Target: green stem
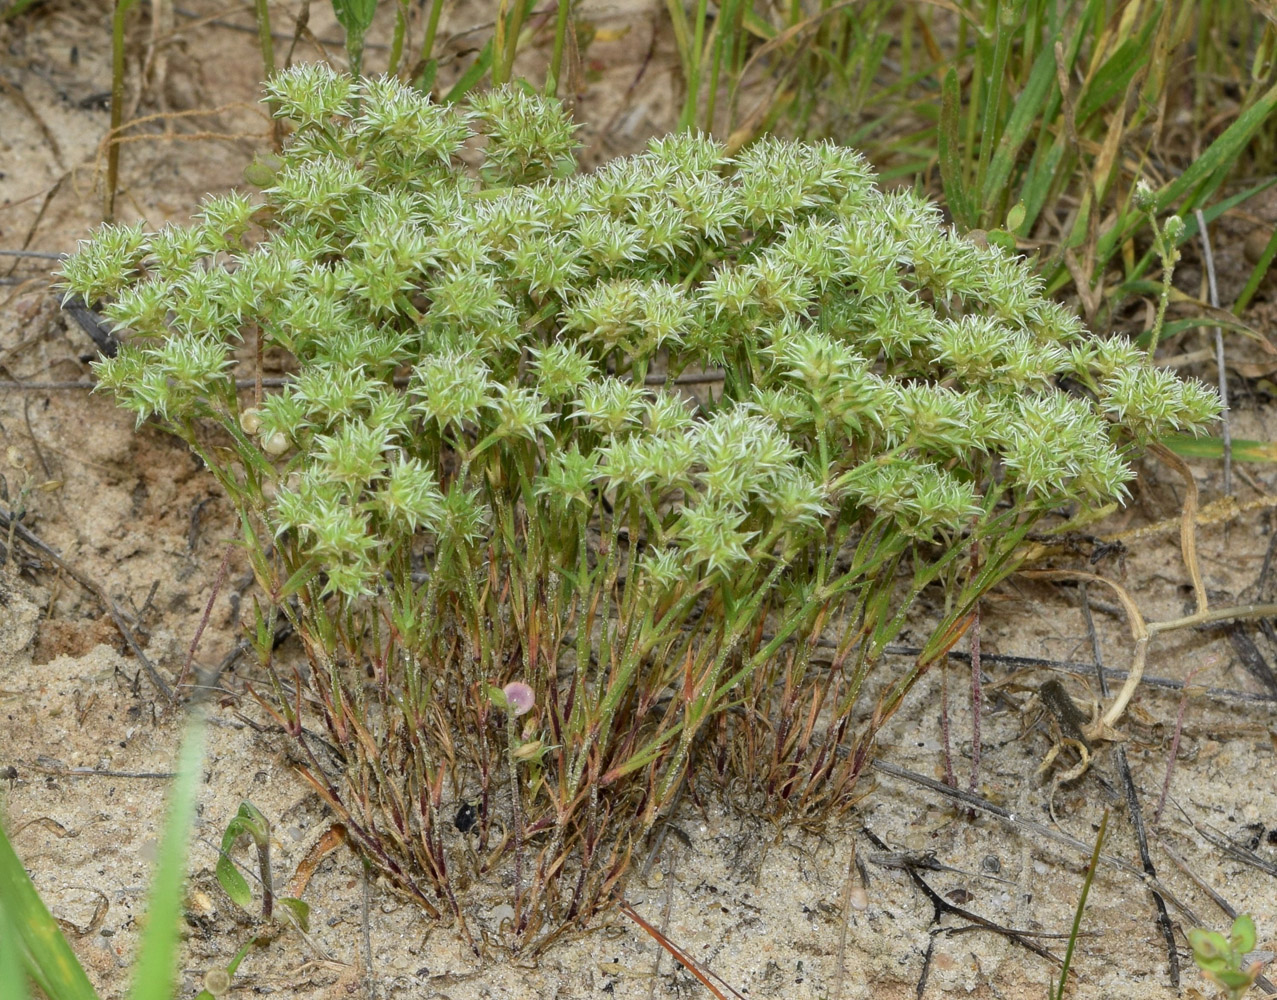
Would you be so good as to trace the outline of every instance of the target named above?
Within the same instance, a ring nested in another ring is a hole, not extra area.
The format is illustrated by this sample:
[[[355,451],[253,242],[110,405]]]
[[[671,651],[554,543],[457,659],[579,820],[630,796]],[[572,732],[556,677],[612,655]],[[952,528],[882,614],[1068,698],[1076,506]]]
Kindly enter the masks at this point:
[[[1075,914],[1062,965],[1058,988],[1055,992],[1055,1000],[1063,1000],[1068,974],[1089,892],[1095,876],[1102,847],[1105,838],[1109,816],[1109,810],[1105,809],[1089,863]]]
[[[694,25],[694,34],[689,51],[690,63],[687,84],[687,93],[683,111],[680,117],[678,128],[682,130],[689,129],[694,125],[697,109],[699,105],[703,57],[704,37],[708,11],[707,0],[698,0]]]
[[[445,0],[432,0],[420,54],[419,62],[428,69],[423,72],[423,78],[429,75],[430,79],[428,86],[433,84],[433,73],[432,68],[436,65],[432,55],[438,27]]]
[[[264,74],[267,79],[275,74],[275,66],[270,16],[268,6],[268,0],[256,0],[256,18],[258,30],[259,45],[262,57]],[[274,102],[268,102],[273,114],[275,107]]]
[[[550,68],[546,83],[546,96],[557,96],[559,88],[564,47],[571,13],[573,0],[559,0],[556,19],[555,32]]]
[[[1010,2],[1005,0],[1000,4],[992,5],[997,9],[993,63],[988,83],[982,128],[977,173],[973,189],[981,200],[985,176],[995,143],[999,133],[1003,96],[1006,89],[1006,68],[1014,27],[1024,1]],[[979,226],[988,224],[986,205],[982,203],[976,206]]]
[[[494,87],[502,86],[512,79],[513,67],[517,53],[518,41],[528,6],[525,0],[514,0],[512,5],[506,0],[502,0],[501,8],[498,15],[497,33],[492,72],[492,82]]]
[[[402,56],[406,31],[408,8],[408,0],[399,0],[399,5],[396,11],[396,19],[393,33],[387,73],[392,76],[397,74]]]
[[[125,93],[125,16],[137,0],[116,0],[112,23],[112,80],[110,126],[108,137],[107,172],[104,217],[109,221],[114,219],[115,202],[118,179],[120,150],[118,133],[122,125]]]

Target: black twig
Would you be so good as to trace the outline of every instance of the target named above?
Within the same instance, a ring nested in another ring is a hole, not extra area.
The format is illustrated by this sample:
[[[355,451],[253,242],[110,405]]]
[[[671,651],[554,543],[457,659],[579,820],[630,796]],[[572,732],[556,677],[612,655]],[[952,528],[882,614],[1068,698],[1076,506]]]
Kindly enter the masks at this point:
[[[55,766],[39,763],[31,764],[15,761],[16,766],[41,773],[59,777],[105,777],[121,779],[144,779],[148,780],[171,779],[177,776],[177,772],[146,772],[97,769],[86,767],[75,767]]]
[[[1222,834],[1195,820],[1176,801],[1176,806],[1202,837],[1219,848],[1228,856],[1248,866],[1277,878],[1277,865],[1256,854]]]
[[[1277,676],[1260,651],[1258,647],[1246,630],[1246,626],[1240,622],[1231,622],[1223,627],[1233,649],[1244,668],[1272,694],[1277,695]]]
[[[69,295],[61,300],[61,308],[70,315],[81,328],[94,342],[103,356],[110,358],[117,355],[120,343],[97,315],[79,296]]]
[[[869,765],[881,773],[923,787],[941,796],[986,813],[1002,820],[1015,829],[1067,847],[1086,857],[1090,857],[1094,847],[1057,829],[1023,818],[977,795],[945,785],[941,782],[880,759],[873,759]],[[1157,892],[1182,915],[1185,921],[1192,926],[1203,926],[1203,922],[1192,908],[1177,896],[1155,876],[1151,876],[1140,868],[1111,854],[1101,853],[1099,857],[1106,865],[1139,879]],[[1255,981],[1258,986],[1269,993],[1277,993],[1277,988],[1262,975]],[[1210,839],[1204,831],[1194,823],[1195,827]],[[1220,838],[1234,848],[1225,838]]]
[[[928,789],[957,802],[1001,819],[1017,829],[1067,847],[1089,858],[1094,845],[1088,844],[1061,831],[1024,818],[1001,807],[976,794],[949,787],[938,781],[880,759],[874,759],[870,765],[881,773],[907,781]],[[1157,880],[1149,876],[1138,867],[1113,855],[1102,853],[1100,859],[1110,866],[1157,886],[1170,902],[1192,922],[1198,922],[1190,909]]]
[[[1112,753],[1117,772],[1124,789],[1130,819],[1136,835],[1142,868],[1149,877],[1156,878],[1156,872],[1148,847],[1147,835],[1138,794],[1134,784],[1124,745],[1120,742],[1113,742]],[[1178,992],[1180,983],[1179,959],[1173,928],[1165,902],[1157,890],[1149,886],[1157,913],[1157,923],[1167,949],[1169,978],[1172,988]],[[1104,673],[1101,649],[1090,608],[1087,585],[1083,583],[1079,586],[1080,603],[1091,647],[1093,661],[1101,693],[1106,701],[1109,697],[1109,686]]]
[[[991,653],[986,651],[982,655],[982,662],[1017,668],[1040,668],[1073,675],[1096,671],[1092,664],[1030,656]],[[1225,688],[1209,687],[1204,689],[1205,695],[1222,700],[1256,704],[1277,704],[1277,695],[1266,693],[1254,693]],[[1143,686],[1173,691],[1181,691],[1187,686],[1183,680],[1150,676],[1146,674],[1140,679]],[[893,645],[889,645],[883,650],[886,654],[915,658],[922,652],[921,648]],[[1120,682],[1125,681],[1129,675],[1128,671],[1104,667],[1103,674],[1107,681]],[[968,659],[968,653],[955,650],[948,655],[959,660]]]
[[[1029,951],[1058,965],[1062,962],[1057,956],[1028,938],[1029,933],[1006,927],[951,902],[935,891],[922,877],[916,865],[905,862],[901,867],[932,904],[934,910],[933,925],[947,912],[1005,937]],[[880,850],[891,853],[891,848],[867,827],[862,827],[862,832]]]
[[[1183,873],[1187,876],[1207,895],[1211,898],[1230,919],[1236,919],[1237,912],[1233,906],[1200,876],[1189,867],[1186,861],[1175,852],[1155,828],[1153,835],[1162,850]]]

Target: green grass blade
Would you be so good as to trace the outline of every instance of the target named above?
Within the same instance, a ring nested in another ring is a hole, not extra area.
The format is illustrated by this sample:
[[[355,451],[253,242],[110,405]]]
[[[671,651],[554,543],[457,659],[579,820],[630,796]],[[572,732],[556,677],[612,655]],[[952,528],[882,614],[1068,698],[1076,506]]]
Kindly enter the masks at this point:
[[[1215,328],[1237,332],[1261,343],[1266,342],[1262,334],[1246,324],[1235,321],[1231,322],[1216,315],[1200,315],[1188,317],[1165,324],[1160,339],[1166,341],[1190,329]]]
[[[1182,175],[1158,192],[1156,206],[1158,212],[1162,213],[1220,168],[1229,166],[1236,161],[1259,129],[1277,109],[1277,85],[1273,85],[1256,103],[1241,114]]]
[[[1046,119],[1044,119],[1039,134],[1036,151],[1019,189],[1026,208],[1026,216],[1021,226],[1022,232],[1031,232],[1042,212],[1051,200],[1053,190],[1068,171],[1060,166],[1070,151],[1062,132],[1051,141]]]
[[[17,928],[13,927],[4,906],[0,905],[0,995],[15,1000],[26,1000],[29,995],[27,985],[27,977],[23,968],[21,954],[17,945]]]
[[[494,56],[494,43],[490,37],[476,60],[456,82],[443,98],[444,103],[451,104],[463,99],[480,81],[486,75],[492,64]]]
[[[190,829],[201,772],[203,729],[202,722],[192,721],[184,739],[156,871],[152,884],[146,926],[135,965],[130,1000],[171,1000],[184,896],[185,866]]]
[[[1138,37],[1126,40],[1105,60],[1078,100],[1077,113],[1077,125],[1080,133],[1091,117],[1123,95],[1137,72],[1145,66],[1149,58],[1148,37],[1156,26],[1156,20],[1150,20]]]
[[[1107,808],[1104,812],[1077,906],[1063,961],[1058,987],[1054,995],[1056,1000],[1063,1000],[1068,974],[1088,896],[1098,865],[1101,849],[1106,835],[1109,813]]]
[[[1007,188],[1010,175],[1020,151],[1038,120],[1038,116],[1052,92],[1055,80],[1055,68],[1053,52],[1044,46],[1036,58],[1026,86],[1016,98],[1014,107],[989,168],[982,191],[982,199],[985,206],[993,204]]]
[[[963,185],[963,167],[960,155],[958,126],[961,110],[959,89],[956,71],[951,68],[943,80],[939,140],[939,163],[943,188],[951,213],[961,226],[968,229],[974,224],[972,209]]]
[[[667,8],[683,75],[685,80],[690,80],[693,70],[693,64],[695,57],[691,39],[691,27],[681,0],[667,0]]]
[[[775,26],[752,9],[745,11],[743,21],[745,29],[751,34],[765,42],[771,40],[778,34],[778,30]]]
[[[1246,188],[1227,198],[1214,203],[1202,210],[1203,217],[1208,225],[1231,210],[1270,188],[1277,183],[1277,175],[1264,179],[1251,186]],[[1195,211],[1184,217],[1184,231],[1177,245],[1183,246],[1197,239],[1199,230]],[[1149,260],[1153,255],[1150,250]]]
[[[1005,1],[997,5],[996,29],[992,63],[987,85],[976,173],[973,188],[977,193],[983,191],[988,167],[999,132],[1008,83],[1006,71],[1013,36],[1023,10],[1024,0],[1009,3]],[[987,200],[974,207],[980,214],[976,224],[986,223],[985,214],[991,206]]]
[[[1277,230],[1274,230],[1250,275],[1245,286],[1233,306],[1233,312],[1238,315],[1245,309],[1259,288],[1277,254]]]
[[[1018,231],[1026,233],[1032,231],[1041,213],[1071,174],[1071,151],[1059,121],[1064,99],[1056,82],[1056,66],[1054,56],[1053,40],[1061,30],[1056,22],[1060,12],[1053,9],[1044,48],[1049,52],[1051,81],[1048,100],[1041,115],[1033,154],[1020,189],[1020,199],[1025,202],[1026,215]],[[1066,72],[1071,75],[1092,26],[1102,25],[1104,17],[1104,0],[1089,0],[1068,38],[1063,63]]]
[[[1180,457],[1192,459],[1222,460],[1224,456],[1224,442],[1219,437],[1205,437],[1197,438],[1186,435],[1173,435],[1162,439],[1162,443]],[[1231,457],[1234,462],[1266,463],[1277,462],[1277,442],[1240,439],[1231,439]]]
[[[5,935],[10,955],[16,953],[32,979],[47,996],[56,1000],[98,1000],[97,995],[57,924],[40,898],[25,869],[4,832],[0,828],[0,916],[15,933]],[[0,984],[7,984],[6,973],[0,973]],[[4,958],[5,968],[12,958]],[[3,995],[7,997],[11,994],[6,990]]]

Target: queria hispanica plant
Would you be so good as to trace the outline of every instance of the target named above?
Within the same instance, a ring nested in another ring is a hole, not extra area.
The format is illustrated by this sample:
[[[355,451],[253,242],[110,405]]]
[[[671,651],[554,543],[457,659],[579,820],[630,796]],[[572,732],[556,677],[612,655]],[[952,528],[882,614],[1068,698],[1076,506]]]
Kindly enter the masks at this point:
[[[1155,368],[1130,342],[1095,340],[1006,252],[956,238],[933,207],[908,192],[882,193],[855,151],[764,139],[730,158],[706,136],[674,135],[586,176],[575,174],[573,129],[556,103],[509,88],[476,97],[466,110],[435,106],[393,79],[356,80],[308,65],[273,79],[268,98],[297,129],[258,204],[240,193],[210,199],[191,227],[107,226],[64,265],[64,282],[130,334],[118,356],[97,365],[99,380],[142,420],[154,416],[200,454],[241,513],[244,544],[266,598],[248,627],[276,695],[264,701],[294,735],[316,718],[341,759],[341,772],[304,737],[305,774],[391,885],[473,934],[475,885],[513,885],[505,942],[535,948],[606,903],[636,844],[695,778],[744,779],[776,808],[825,817],[849,805],[876,733],[920,676],[962,635],[977,600],[1015,569],[1022,540],[1051,513],[1092,511],[1124,495],[1132,452],[1164,431],[1202,427],[1219,409],[1212,390]],[[943,612],[912,669],[865,686],[925,587],[943,597]],[[273,626],[282,613],[305,645],[304,665],[272,659]],[[266,348],[286,351],[294,374],[279,391],[261,391],[261,358]],[[722,391],[685,395],[679,374],[722,370]],[[818,640],[835,642],[833,663],[812,662]]]

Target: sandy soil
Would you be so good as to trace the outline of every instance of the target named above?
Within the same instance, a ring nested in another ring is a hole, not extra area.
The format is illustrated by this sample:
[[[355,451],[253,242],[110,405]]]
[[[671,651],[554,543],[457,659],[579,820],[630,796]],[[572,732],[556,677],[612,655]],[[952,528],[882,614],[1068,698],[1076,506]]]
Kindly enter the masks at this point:
[[[164,679],[179,676],[233,530],[228,506],[180,442],[133,422],[106,399],[51,384],[84,379],[95,346],[48,294],[39,260],[0,258],[0,378],[28,385],[0,389],[5,509],[26,505],[25,525],[59,554],[69,570],[27,545],[0,572],[0,770],[8,829],[36,884],[105,997],[125,991],[180,728],[88,583],[110,597]],[[1034,934],[1068,933],[1087,857],[1006,820],[971,814],[916,784],[878,774],[857,811],[818,833],[759,819],[759,803],[687,807],[645,876],[636,870],[625,892],[642,916],[745,996],[800,998],[914,997],[921,996],[1043,997],[1053,964],[953,911],[941,914],[906,871],[883,864],[885,850],[932,855],[942,869],[919,872],[937,898],[998,925]],[[1252,625],[1168,634],[1154,641],[1147,672],[1174,682],[1193,674],[1169,797],[1151,850],[1158,877],[1184,908],[1170,907],[1184,991],[1211,995],[1187,959],[1185,934],[1195,919],[1224,929],[1229,922],[1205,887],[1255,916],[1264,954],[1277,950],[1277,728],[1273,690],[1244,663],[1275,660],[1277,644]],[[304,894],[313,909],[310,941],[287,934],[247,958],[231,995],[536,998],[706,996],[710,994],[621,913],[603,914],[592,933],[557,946],[532,966],[492,948],[482,957],[373,882],[344,848],[324,859]],[[97,147],[108,124],[109,36],[101,4],[51,1],[0,32],[0,248],[64,252],[99,218]],[[1012,813],[1092,844],[1104,809],[1112,811],[1105,853],[1140,864],[1111,748],[1101,750],[1084,778],[1054,787],[1071,756],[1039,775],[1053,736],[1030,699],[1053,676],[1083,704],[1093,683],[1092,651],[1074,587],[1015,579],[987,602],[983,624],[985,689],[978,792]],[[267,134],[254,102],[258,70],[251,35],[215,25],[199,28],[180,13],[165,27],[136,115],[223,109],[144,123],[124,151],[121,211],[155,225],[185,216],[201,193],[231,186]],[[259,728],[261,714],[241,691],[252,670],[242,661],[223,675],[211,715],[195,839],[181,996],[193,996],[207,970],[223,965],[252,931],[212,876],[220,833],[242,799],[251,799],[273,822],[276,881],[285,883],[332,822],[289,766],[285,739]],[[585,5],[603,30],[634,23],[629,34],[594,43],[585,56],[592,82],[580,108],[590,161],[633,148],[669,119],[671,72],[667,39],[648,53],[651,18]],[[1102,865],[1092,890],[1074,968],[1072,996],[1157,998],[1174,996],[1151,893],[1129,872]],[[1235,485],[1244,513],[1200,529],[1199,555],[1214,606],[1273,599],[1274,584],[1258,587],[1273,526],[1274,473],[1255,465]],[[1056,562],[1121,579],[1150,621],[1179,617],[1192,605],[1174,530],[1139,538],[1092,568],[1083,552]],[[1121,730],[1145,818],[1158,806],[1181,693],[1146,685]],[[933,779],[945,775],[941,674],[932,674],[882,734],[883,759]],[[1248,375],[1233,434],[1272,440],[1270,355],[1242,339],[1229,342]],[[214,603],[193,667],[214,670],[236,643],[244,568],[232,552],[227,582]],[[1174,517],[1183,483],[1151,464],[1129,509],[1099,528],[1101,535]],[[964,788],[971,769],[973,724],[967,663],[955,659],[947,680],[953,765]],[[1125,668],[1131,644],[1111,595],[1092,588],[1100,653],[1107,667]],[[1219,497],[1218,465],[1195,466],[1204,502]],[[1267,871],[1227,854],[1207,835],[1249,846]],[[130,51],[144,52],[152,33],[145,9],[136,17]],[[1073,676],[1002,658],[1018,656],[1076,664]],[[245,15],[191,0],[190,10],[247,25]],[[482,22],[463,9],[448,13],[447,33]],[[311,27],[320,38],[334,36],[316,3]],[[1064,950],[1059,937],[1032,938],[1056,956]],[[925,608],[904,643],[923,635]],[[1263,302],[1251,318],[1265,323],[1273,307]]]

